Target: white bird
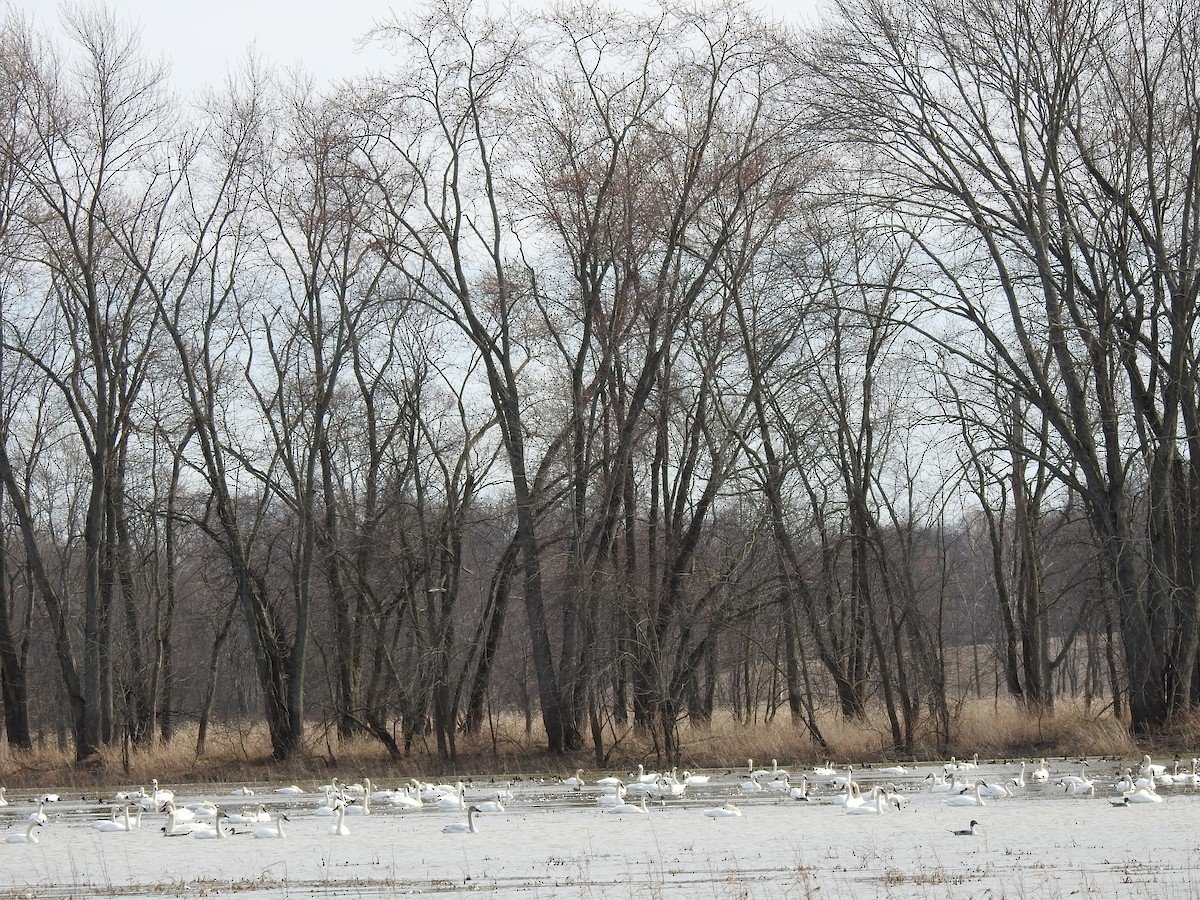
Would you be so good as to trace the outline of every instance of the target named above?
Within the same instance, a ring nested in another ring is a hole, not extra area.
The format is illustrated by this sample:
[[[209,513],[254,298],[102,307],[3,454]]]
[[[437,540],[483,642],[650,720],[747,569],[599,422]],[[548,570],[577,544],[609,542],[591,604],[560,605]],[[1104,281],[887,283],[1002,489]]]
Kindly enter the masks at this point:
[[[986,805],[980,791],[983,781],[976,781],[971,792],[952,796],[945,800],[944,804],[950,806],[981,806]]]
[[[577,769],[574,776],[564,779],[562,784],[577,791],[581,789],[586,783],[583,778],[583,769]]]
[[[125,832],[129,832],[132,828],[130,817],[130,805],[126,803],[123,810],[123,816],[119,820],[117,817],[118,807],[112,807],[113,816],[108,819],[91,822],[92,828],[98,831],[108,833]]]
[[[1084,760],[1081,766],[1081,770],[1079,775],[1067,775],[1061,776],[1053,782],[1058,786],[1084,784],[1091,784],[1090,780],[1086,776],[1086,772],[1089,764]]]
[[[462,782],[458,782],[453,790],[453,793],[446,793],[442,794],[437,798],[436,805],[439,809],[448,811],[459,810],[464,810],[468,808],[465,798],[465,786]]]
[[[807,775],[801,773],[800,780],[800,784],[790,788],[789,793],[789,797],[794,800],[801,801],[809,801],[808,791],[809,789]]]
[[[959,836],[973,836],[977,835],[976,827],[980,824],[975,820],[971,820],[968,829],[952,830],[952,834]]]
[[[1153,803],[1162,803],[1164,798],[1152,790],[1145,788],[1140,788],[1132,793],[1127,795],[1123,798],[1124,802],[1130,804]]]
[[[685,784],[692,786],[708,784],[710,780],[710,776],[705,774],[696,774],[685,770],[683,779]]]
[[[638,763],[638,774],[636,779],[637,783],[648,784],[652,784],[656,782],[660,776],[658,772],[646,772],[643,764]]]
[[[345,823],[346,813],[346,804],[340,803],[337,808],[337,821],[329,827],[329,834],[339,836],[347,836],[351,833]]]
[[[290,785],[274,789],[275,793],[289,795],[297,795],[303,793],[302,789],[296,785]]]
[[[193,821],[186,822],[180,821],[178,817],[180,812],[171,801],[166,804],[167,820],[166,824],[161,830],[165,836],[170,837],[186,836],[198,831],[212,830],[213,826]]]
[[[244,812],[240,814],[232,813],[227,813],[226,818],[231,824],[238,825],[250,825],[268,823],[271,821],[271,817],[265,806],[260,804],[259,808],[254,811]]]
[[[1,786],[0,787],[0,807],[8,805],[8,801],[5,797],[6,788]]]
[[[164,810],[173,815],[177,824],[185,824],[194,822],[197,817],[196,813],[190,808],[178,808],[173,801],[167,801],[164,806]]]
[[[606,813],[621,814],[647,814],[648,810],[645,796],[642,796],[640,804],[635,804],[626,802],[615,805],[605,810]]]
[[[1030,777],[1032,781],[1039,782],[1045,782],[1049,780],[1050,775],[1045,758],[1040,758],[1038,767],[1032,772]]]
[[[474,804],[480,813],[503,813],[505,809],[502,802],[498,800],[486,800],[482,801],[478,801]]]
[[[957,772],[951,772],[947,782],[939,773],[929,773],[924,780],[930,782],[930,793],[958,793],[966,788],[960,788],[957,781]]]
[[[43,795],[41,799],[47,803],[55,803],[60,801],[60,795],[56,793],[48,793]]]
[[[882,768],[877,770],[878,774],[890,776],[905,776],[909,774],[909,769],[901,765]]]
[[[882,814],[887,804],[882,788],[878,785],[873,787],[868,798],[856,805],[846,807],[846,813],[859,815]]]
[[[764,789],[763,785],[758,781],[759,775],[751,774],[749,779],[740,783],[740,788],[741,792],[746,794],[762,792]]]
[[[39,840],[35,830],[43,827],[43,823],[36,821],[31,821],[23,833],[16,833],[7,835],[4,840],[8,843],[38,843]]]
[[[173,791],[159,788],[159,783],[157,779],[151,779],[152,792],[141,801],[143,806],[148,809],[158,809],[164,804],[169,801],[173,801],[174,797]]]
[[[47,818],[44,812],[44,801],[40,799],[37,800],[38,806],[38,810],[26,816],[29,821],[37,822],[44,825],[47,821]]]
[[[403,790],[392,792],[391,796],[387,802],[393,807],[403,809],[419,809],[423,807],[422,801],[411,793],[410,789],[407,785]]]
[[[185,808],[190,809],[197,818],[215,818],[218,814],[218,807],[210,801],[202,800],[187,804]]]
[[[222,824],[223,815],[218,812],[212,827],[199,828],[192,831],[192,837],[198,839],[218,839],[226,837]]]
[[[232,796],[254,796],[254,790],[245,786],[234,789],[230,792]]]
[[[467,807],[467,821],[450,823],[441,828],[443,833],[478,833],[474,818],[475,813],[479,811],[474,805]]]
[[[596,802],[598,806],[606,808],[614,807],[624,802],[627,794],[626,790],[624,785],[618,785],[615,793],[607,793],[597,797]]]
[[[743,814],[737,806],[731,803],[727,803],[721,807],[710,808],[703,811],[703,815],[710,818],[741,817]]]
[[[818,777],[833,777],[837,775],[836,770],[831,765],[828,760],[824,766],[814,767],[813,774]]]
[[[1197,758],[1193,758],[1191,762],[1191,771],[1183,773],[1179,776],[1180,783],[1189,786],[1196,786],[1200,785],[1200,774],[1196,773],[1197,762]],[[2,799],[3,789],[0,787],[0,799]]]
[[[1166,773],[1166,766],[1152,763],[1150,754],[1146,754],[1143,758],[1142,764],[1139,770],[1139,774],[1157,777]]]
[[[859,791],[857,783],[848,779],[843,786],[843,792],[831,798],[829,802],[834,805],[849,806],[859,805],[862,801]]]
[[[1095,786],[1093,781],[1089,779],[1085,779],[1081,781],[1064,783],[1064,788],[1065,792],[1073,796],[1094,796],[1095,792]]]
[[[990,798],[1001,797],[1009,797],[1014,796],[1012,792],[1006,785],[998,784],[992,784],[985,781],[980,788],[981,796]]]
[[[1009,781],[1009,784],[1018,788],[1024,788],[1026,785],[1025,775],[1026,767],[1026,762],[1022,761],[1019,774]]]
[[[254,837],[260,839],[281,839],[285,837],[282,821],[290,821],[289,817],[284,813],[280,813],[274,823],[273,827],[269,826],[258,828],[253,833]]]
[[[361,797],[361,805],[357,800],[348,805],[343,804],[345,814],[356,816],[362,815],[370,815],[370,794],[364,793]]]

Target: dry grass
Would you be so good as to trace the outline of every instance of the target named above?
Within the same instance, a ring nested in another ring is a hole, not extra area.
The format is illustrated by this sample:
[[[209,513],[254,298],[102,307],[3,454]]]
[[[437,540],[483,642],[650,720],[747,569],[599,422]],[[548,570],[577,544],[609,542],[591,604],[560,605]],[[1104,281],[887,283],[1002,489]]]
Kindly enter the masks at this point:
[[[545,754],[540,731],[527,736],[519,716],[499,718],[486,735],[461,741],[455,761],[441,760],[431,742],[421,743],[407,760],[391,761],[379,743],[366,737],[342,742],[321,725],[310,726],[304,751],[283,764],[271,760],[267,730],[261,725],[228,726],[211,731],[204,756],[195,755],[195,732],[183,731],[170,741],[146,749],[110,748],[86,764],[75,764],[70,752],[46,747],[22,754],[0,743],[0,776],[10,788],[51,785],[83,790],[90,786],[147,782],[151,776],[166,782],[280,782],[323,777],[328,773],[368,773],[378,778],[457,774],[568,773],[576,767],[597,768],[592,748],[567,758]],[[964,703],[957,712],[951,741],[940,743],[932,733],[920,735],[910,756],[894,754],[885,717],[878,710],[864,721],[849,721],[831,713],[817,723],[829,749],[822,749],[802,726],[792,724],[785,714],[768,723],[741,723],[722,713],[707,727],[685,726],[681,732],[681,766],[696,769],[740,769],[748,758],[805,767],[824,761],[864,763],[887,760],[921,762],[978,754],[983,758],[1098,755],[1131,756],[1143,752],[1110,713],[1063,702],[1053,711],[1038,713],[1012,701],[975,700]],[[628,731],[609,735],[602,768],[619,771],[643,762],[661,764],[651,740]],[[1163,744],[1143,749],[1190,751],[1200,740],[1199,716],[1163,738]]]

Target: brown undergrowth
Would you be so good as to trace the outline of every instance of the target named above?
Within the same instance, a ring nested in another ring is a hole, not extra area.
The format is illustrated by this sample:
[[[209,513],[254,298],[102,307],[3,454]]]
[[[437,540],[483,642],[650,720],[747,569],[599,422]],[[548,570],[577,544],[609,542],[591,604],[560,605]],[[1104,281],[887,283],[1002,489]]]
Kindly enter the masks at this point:
[[[564,757],[545,753],[541,732],[526,733],[520,716],[498,718],[483,736],[460,739],[455,760],[441,759],[431,739],[421,741],[407,758],[392,761],[379,743],[366,737],[343,741],[321,723],[309,726],[303,750],[285,762],[272,761],[266,728],[258,724],[226,725],[211,732],[203,755],[195,753],[196,733],[182,730],[171,739],[148,748],[114,747],[83,763],[75,763],[70,749],[46,745],[22,753],[0,743],[0,777],[9,788],[55,786],[83,792],[94,786],[143,783],[154,777],[165,783],[201,782],[266,784],[324,778],[332,774],[355,779],[368,775],[380,783],[412,776],[470,775],[475,777],[570,774],[576,768],[625,772],[641,762],[657,766],[665,764],[651,738],[628,729],[608,729],[600,765],[592,747]],[[1182,723],[1150,744],[1133,740],[1126,727],[1107,711],[1061,701],[1053,711],[1035,711],[1013,701],[970,700],[958,707],[949,741],[931,733],[921,735],[908,755],[894,752],[884,714],[878,710],[862,720],[848,720],[831,712],[817,722],[826,746],[822,747],[802,725],[792,723],[787,713],[747,723],[721,713],[706,727],[682,726],[680,768],[715,771],[741,770],[749,759],[801,769],[829,760],[839,765],[884,762],[923,763],[979,754],[982,759],[1099,755],[1128,758],[1144,751],[1189,753],[1200,744],[1200,717]]]

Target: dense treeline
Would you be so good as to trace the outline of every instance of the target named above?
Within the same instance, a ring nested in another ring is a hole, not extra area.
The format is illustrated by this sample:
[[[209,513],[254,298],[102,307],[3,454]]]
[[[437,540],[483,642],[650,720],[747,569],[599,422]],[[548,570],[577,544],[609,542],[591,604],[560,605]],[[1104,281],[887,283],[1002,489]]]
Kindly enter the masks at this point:
[[[301,751],[307,722],[374,736],[396,757],[430,733],[445,756],[500,709],[539,717],[551,752],[605,747],[632,729],[673,759],[682,721],[784,714],[823,745],[818,712],[882,713],[896,751],[952,739],[964,691],[1006,692],[1037,708],[1078,689],[1146,732],[1169,724],[1200,701],[1197,307],[1200,145],[1200,9],[1183,0],[1129,6],[1100,0],[973,0],[967,4],[842,0],[818,30],[796,34],[733,2],[634,15],[566,5],[520,20],[445,1],[379,24],[373,37],[395,51],[393,69],[327,88],[251,64],[196,102],[182,102],[132,31],[103,10],[72,11],[50,35],[9,14],[0,37],[0,489],[0,674],[7,741],[24,748],[43,730],[67,731],[80,760],[115,742],[150,743],[195,719],[201,747],[213,718],[265,717],[278,759]]]

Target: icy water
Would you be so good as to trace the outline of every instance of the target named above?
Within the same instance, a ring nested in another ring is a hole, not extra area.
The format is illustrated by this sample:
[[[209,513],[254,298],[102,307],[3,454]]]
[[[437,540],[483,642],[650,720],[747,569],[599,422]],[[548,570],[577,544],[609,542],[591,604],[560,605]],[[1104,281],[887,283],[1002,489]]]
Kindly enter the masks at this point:
[[[234,786],[168,785],[180,806],[205,798],[236,814],[264,804],[273,819],[286,811],[285,838],[255,839],[248,824],[222,840],[164,836],[162,812],[145,812],[140,830],[105,834],[91,826],[110,809],[99,801],[68,797],[44,807],[48,818],[35,843],[0,843],[0,898],[235,896],[248,898],[442,896],[609,898],[1057,898],[1086,897],[1190,898],[1200,896],[1200,787],[1161,784],[1162,802],[1114,807],[1116,772],[1125,762],[1091,760],[1094,795],[1074,797],[1052,780],[1081,772],[1079,761],[1051,761],[1051,781],[1014,788],[1014,796],[986,800],[983,807],[951,807],[921,779],[941,766],[923,766],[903,775],[884,775],[867,767],[853,775],[864,790],[892,781],[904,799],[901,808],[868,815],[850,814],[830,801],[839,795],[828,776],[813,777],[809,801],[792,800],[786,792],[743,793],[744,772],[712,772],[709,784],[689,786],[682,796],[650,802],[647,813],[612,814],[597,806],[594,774],[580,791],[555,780],[525,780],[513,784],[504,811],[476,815],[477,833],[443,834],[445,825],[466,820],[465,814],[428,804],[405,812],[377,800],[367,815],[346,816],[347,835],[330,834],[335,819],[315,813],[324,796],[315,783],[302,784],[299,796],[275,793],[279,785],[252,785],[255,796],[233,796]],[[5,836],[25,833],[34,792],[11,793],[0,813]],[[1019,765],[985,765],[963,776],[1001,784],[1019,773]],[[465,788],[468,801],[483,801],[498,785],[476,780]],[[703,811],[734,802],[743,815],[711,818]],[[975,836],[956,836],[973,818],[980,823]]]

